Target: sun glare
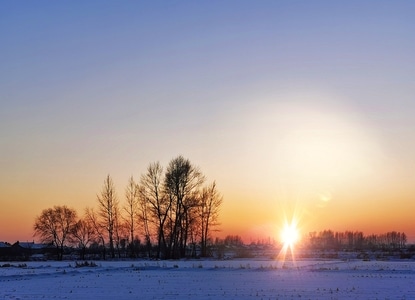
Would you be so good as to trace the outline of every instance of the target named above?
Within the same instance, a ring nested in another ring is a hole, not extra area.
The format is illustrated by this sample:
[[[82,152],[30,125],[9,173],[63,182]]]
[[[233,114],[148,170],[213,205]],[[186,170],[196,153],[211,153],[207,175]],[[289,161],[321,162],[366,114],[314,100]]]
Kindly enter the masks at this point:
[[[281,238],[282,242],[284,245],[284,247],[287,247],[292,248],[297,241],[299,237],[299,235],[298,231],[294,222],[291,222],[291,224],[285,224],[285,225],[281,233]]]
[[[293,218],[290,223],[288,220],[286,220],[280,232],[280,240],[282,246],[279,253],[277,257],[278,261],[282,262],[284,265],[287,261],[291,261],[291,263],[295,264],[295,245],[300,239],[300,232],[297,225],[298,225],[297,219]]]

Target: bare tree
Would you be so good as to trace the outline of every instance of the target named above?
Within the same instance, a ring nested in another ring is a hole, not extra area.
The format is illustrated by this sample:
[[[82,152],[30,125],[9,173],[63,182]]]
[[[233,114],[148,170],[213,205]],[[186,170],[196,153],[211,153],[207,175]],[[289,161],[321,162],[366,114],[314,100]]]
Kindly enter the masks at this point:
[[[125,221],[127,226],[129,230],[129,236],[131,255],[133,258],[136,255],[134,247],[135,229],[136,225],[136,218],[138,207],[139,200],[138,196],[138,187],[134,180],[133,176],[131,176],[128,182],[125,192],[125,197],[126,201],[125,203],[124,210],[126,213]]]
[[[119,258],[121,258],[121,250],[125,250],[123,245],[125,240],[128,239],[129,233],[127,229],[128,229],[125,222],[123,222],[121,215],[120,210],[117,205],[115,209],[114,220],[114,237],[115,247],[117,251],[118,257]]]
[[[199,187],[202,185],[205,179],[199,169],[192,165],[188,159],[179,156],[171,160],[166,171],[164,184],[165,190],[172,204],[172,209],[170,212],[170,219],[171,229],[169,236],[168,255],[174,258],[176,257],[185,256],[185,252],[188,239],[192,210],[197,207],[196,198],[195,196]]]
[[[114,233],[116,224],[116,220],[118,211],[118,201],[116,197],[114,184],[110,175],[107,175],[106,179],[105,179],[103,188],[101,192],[101,195],[97,195],[98,205],[98,214],[100,218],[101,224],[106,228],[108,235],[111,257],[115,259],[114,237]]]
[[[165,256],[167,245],[165,234],[165,227],[167,218],[171,207],[171,203],[163,191],[162,181],[163,169],[159,162],[156,162],[149,165],[145,174],[141,176],[140,185],[140,201],[148,206],[150,211],[150,216],[146,216],[153,220],[157,236],[158,247],[156,257],[160,258],[163,252]]]
[[[65,243],[69,238],[72,228],[76,222],[76,211],[66,206],[55,206],[52,208],[46,209],[42,211],[41,215],[36,218],[34,226],[35,235],[40,236],[41,241],[47,243],[52,243],[56,246],[57,250],[58,260],[62,260]]]
[[[356,231],[334,232],[330,230],[325,230],[323,231],[310,233],[309,239],[311,247],[324,249],[329,248],[337,249],[346,247],[351,250],[371,249],[396,250],[405,246],[407,236],[404,233],[393,231],[380,234],[373,234],[366,236],[361,231]]]
[[[71,235],[71,241],[77,245],[80,250],[80,259],[85,259],[86,249],[90,244],[97,236],[96,232],[90,218],[86,215],[85,217],[77,221],[72,228]]]
[[[400,237],[400,248],[404,248],[406,243],[407,243],[407,237],[405,233],[403,231]]]
[[[223,201],[222,197],[217,190],[216,186],[216,181],[207,187],[203,188],[200,199],[199,214],[200,219],[201,235],[201,256],[207,256],[207,242],[209,238],[210,233],[215,227],[219,225],[218,220],[220,207]]]
[[[138,219],[142,226],[145,242],[147,250],[148,257],[152,256],[151,255],[151,235],[150,224],[151,220],[150,211],[150,205],[145,196],[144,188],[141,186],[138,187],[139,191],[139,202],[138,209],[137,213]]]
[[[105,232],[107,230],[102,225],[99,220],[97,213],[91,208],[86,207],[85,211],[85,215],[87,222],[89,222],[92,226],[94,230],[96,240],[97,238],[98,240],[98,244],[101,243],[103,251],[103,258],[105,261],[106,257]]]

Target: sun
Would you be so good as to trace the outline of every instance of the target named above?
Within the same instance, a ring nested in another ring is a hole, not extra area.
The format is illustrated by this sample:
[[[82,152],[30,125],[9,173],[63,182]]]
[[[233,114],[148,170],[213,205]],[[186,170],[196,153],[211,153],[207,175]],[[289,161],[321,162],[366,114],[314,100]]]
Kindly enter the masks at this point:
[[[299,233],[295,223],[293,222],[291,222],[291,224],[286,223],[284,227],[281,232],[281,240],[284,245],[284,248],[292,248],[299,238]]]

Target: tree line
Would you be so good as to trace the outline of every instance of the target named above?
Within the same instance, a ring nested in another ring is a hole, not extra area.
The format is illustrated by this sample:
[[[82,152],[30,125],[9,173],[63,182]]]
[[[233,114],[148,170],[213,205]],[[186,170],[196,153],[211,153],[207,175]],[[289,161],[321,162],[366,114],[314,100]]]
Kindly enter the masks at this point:
[[[206,179],[198,167],[194,166],[188,159],[178,156],[170,161],[165,171],[159,162],[151,163],[137,183],[131,175],[126,186],[123,202],[117,196],[114,183],[110,175],[105,178],[101,191],[97,196],[95,208],[87,207],[82,217],[78,217],[75,210],[64,205],[46,209],[35,219],[34,228],[34,233],[43,243],[53,243],[58,253],[58,259],[62,259],[65,247],[71,245],[79,248],[82,260],[88,248],[95,247],[100,249],[104,260],[108,255],[112,258],[121,257],[121,253],[127,251],[130,257],[136,257],[139,246],[144,247],[148,256],[165,259],[196,255],[196,249],[200,249],[199,256],[208,256],[208,248],[212,232],[218,229],[219,212],[223,199],[217,188],[215,181],[206,185]]]
[[[395,250],[404,248],[407,242],[407,235],[403,232],[392,231],[382,234],[378,234],[364,235],[361,231],[356,231],[334,232],[330,230],[325,230],[318,232],[313,232],[309,233],[309,242],[311,247],[321,249],[349,249],[353,250],[360,249],[370,249]]]

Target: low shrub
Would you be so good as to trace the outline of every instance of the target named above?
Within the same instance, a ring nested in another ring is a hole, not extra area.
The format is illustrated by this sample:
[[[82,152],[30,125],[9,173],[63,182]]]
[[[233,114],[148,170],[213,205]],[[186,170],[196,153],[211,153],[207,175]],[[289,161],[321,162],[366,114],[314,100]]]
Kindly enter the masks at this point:
[[[91,261],[92,262],[85,261],[83,262],[75,262],[75,266],[76,268],[83,267],[97,267],[97,264],[95,262]]]

